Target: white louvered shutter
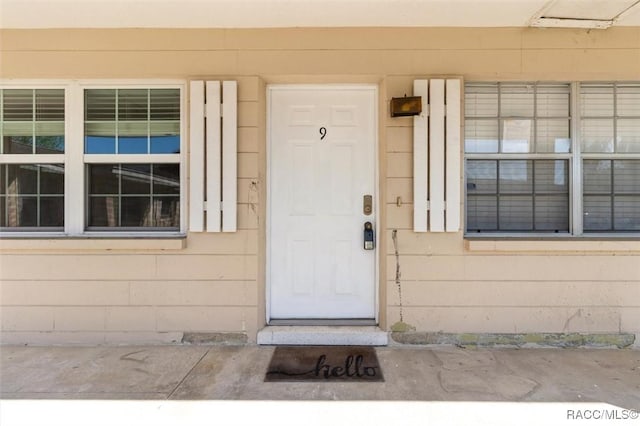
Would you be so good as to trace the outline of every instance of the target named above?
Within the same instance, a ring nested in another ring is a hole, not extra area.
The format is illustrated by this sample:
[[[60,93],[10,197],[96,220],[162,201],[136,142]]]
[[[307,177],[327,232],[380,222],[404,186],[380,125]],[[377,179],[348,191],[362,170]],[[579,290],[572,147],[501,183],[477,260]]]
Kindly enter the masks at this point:
[[[189,231],[194,232],[235,232],[237,228],[237,83],[233,81],[191,81],[190,88],[190,174]]]
[[[422,96],[423,112],[414,118],[414,232],[458,232],[460,228],[460,214],[461,158],[460,153],[461,145],[460,128],[461,120],[460,113],[461,79],[414,80],[414,96]]]

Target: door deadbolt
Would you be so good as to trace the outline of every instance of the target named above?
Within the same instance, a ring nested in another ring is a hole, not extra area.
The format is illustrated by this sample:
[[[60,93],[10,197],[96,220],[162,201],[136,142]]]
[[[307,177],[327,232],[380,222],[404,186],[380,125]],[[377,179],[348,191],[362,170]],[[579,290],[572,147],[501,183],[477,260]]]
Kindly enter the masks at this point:
[[[363,213],[368,216],[372,214],[373,210],[373,204],[372,195],[364,195],[363,198]]]

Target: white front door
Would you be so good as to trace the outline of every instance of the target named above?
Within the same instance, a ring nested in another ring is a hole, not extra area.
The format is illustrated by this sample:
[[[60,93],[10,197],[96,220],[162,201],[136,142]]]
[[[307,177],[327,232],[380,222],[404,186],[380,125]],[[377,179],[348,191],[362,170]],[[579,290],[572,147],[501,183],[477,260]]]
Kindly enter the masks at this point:
[[[373,319],[375,315],[375,268],[376,250],[365,250],[363,243],[364,222],[376,223],[375,161],[376,157],[376,91],[374,87],[306,86],[271,86],[269,90],[269,162],[268,265],[269,319]],[[364,213],[363,202],[365,196],[371,196],[373,211],[368,215]]]

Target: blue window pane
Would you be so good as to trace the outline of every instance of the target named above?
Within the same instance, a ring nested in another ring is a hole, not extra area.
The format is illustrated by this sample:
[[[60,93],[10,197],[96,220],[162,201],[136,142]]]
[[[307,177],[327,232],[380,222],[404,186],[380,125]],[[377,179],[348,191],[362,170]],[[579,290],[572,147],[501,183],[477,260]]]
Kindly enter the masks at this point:
[[[90,154],[115,154],[115,137],[111,136],[85,136],[85,153]]]
[[[176,135],[169,136],[151,136],[151,153],[180,153],[180,137]]]
[[[122,137],[122,135],[119,139],[119,145],[118,154],[147,154],[147,136],[142,137],[138,136],[130,137]]]

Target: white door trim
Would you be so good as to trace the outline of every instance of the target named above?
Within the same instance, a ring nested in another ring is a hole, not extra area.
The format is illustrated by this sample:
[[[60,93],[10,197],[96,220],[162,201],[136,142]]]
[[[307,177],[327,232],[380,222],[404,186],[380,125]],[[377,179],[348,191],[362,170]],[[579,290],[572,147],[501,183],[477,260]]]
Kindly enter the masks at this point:
[[[266,204],[266,259],[265,295],[266,311],[266,325],[271,322],[271,264],[270,241],[271,232],[269,216],[272,209],[270,184],[271,180],[271,149],[272,145],[271,112],[272,93],[277,90],[359,90],[372,92],[374,96],[373,106],[374,146],[374,198],[376,241],[377,248],[376,252],[374,276],[374,302],[375,322],[379,325],[380,297],[379,269],[383,250],[379,248],[380,234],[386,230],[380,228],[380,210],[383,205],[380,199],[379,176],[379,89],[377,84],[267,84],[266,125]]]

